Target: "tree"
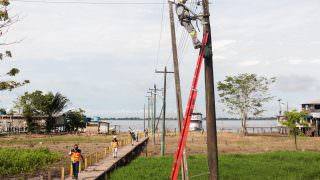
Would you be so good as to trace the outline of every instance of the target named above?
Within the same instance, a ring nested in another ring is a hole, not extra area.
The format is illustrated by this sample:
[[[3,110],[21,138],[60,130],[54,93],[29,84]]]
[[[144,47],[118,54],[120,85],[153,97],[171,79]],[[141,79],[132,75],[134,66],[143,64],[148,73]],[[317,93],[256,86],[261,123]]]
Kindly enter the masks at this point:
[[[0,108],[0,115],[6,115],[7,114],[5,109],[4,108]]]
[[[46,122],[46,128],[47,132],[50,132],[53,127],[55,120],[53,116],[58,114],[58,113],[62,112],[65,107],[66,107],[68,102],[69,102],[69,99],[59,93],[56,93],[52,98],[52,92],[51,94],[49,93],[46,98],[48,103],[45,107],[45,111],[44,109],[45,115],[47,115],[48,116]]]
[[[236,76],[227,76],[225,80],[218,82],[218,88],[219,94],[221,101],[227,108],[227,112],[231,114],[240,114],[242,121],[241,131],[245,136],[247,133],[247,129],[246,131],[248,117],[251,115],[256,116],[260,115],[265,111],[263,108],[263,103],[270,101],[273,97],[269,93],[269,86],[275,82],[275,78],[258,77],[256,74],[250,74],[244,73],[246,74],[240,74]]]
[[[50,92],[44,95],[42,91],[35,91],[31,93],[26,92],[24,95],[19,98],[18,102],[16,102],[16,107],[20,109],[22,109],[23,115],[26,118],[29,129],[33,129],[32,125],[35,125],[33,121],[35,116],[46,116],[46,132],[50,132],[54,126],[55,120],[54,116],[58,114],[63,111],[69,101],[66,97],[59,93],[54,94]]]
[[[292,128],[292,132],[294,136],[295,147],[297,151],[298,148],[297,147],[297,133],[298,135],[297,127],[300,126],[308,126],[308,123],[307,123],[304,118],[310,113],[303,111],[299,112],[296,110],[294,110],[290,112],[285,112],[285,116],[287,121],[283,122],[282,124],[291,128]]]
[[[14,23],[16,22],[16,18],[14,17],[10,17],[8,13],[8,6],[10,5],[9,0],[0,0],[0,46],[4,46],[9,45],[15,43],[6,43],[4,39],[4,35],[8,32],[9,27]],[[30,81],[29,80],[25,80],[21,82],[16,81],[12,80],[0,80],[0,91],[8,90],[12,90],[13,89],[24,85],[30,83]],[[7,72],[6,73],[1,75],[1,77],[5,77],[7,76],[12,77],[17,75],[20,71],[20,70],[16,68],[13,68]],[[0,51],[0,60],[2,60],[5,58],[11,58],[12,56],[12,52],[8,50]]]
[[[68,131],[75,132],[77,132],[79,128],[85,128],[86,124],[86,118],[84,114],[85,111],[81,109],[77,109],[79,110],[68,111],[66,114],[67,126]]]

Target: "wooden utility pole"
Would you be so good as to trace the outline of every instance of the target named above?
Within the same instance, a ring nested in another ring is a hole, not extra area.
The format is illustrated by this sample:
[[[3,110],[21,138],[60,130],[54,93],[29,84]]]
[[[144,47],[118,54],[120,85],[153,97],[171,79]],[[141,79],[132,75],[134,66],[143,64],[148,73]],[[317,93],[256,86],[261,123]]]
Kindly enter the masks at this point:
[[[167,67],[165,67],[164,71],[156,71],[156,73],[163,73],[164,75],[164,82],[163,99],[163,118],[162,133],[161,150],[161,156],[164,156],[165,150],[165,121],[166,115],[165,117],[166,113],[166,87],[167,73],[173,73],[175,72],[171,72],[167,71]]]
[[[173,6],[173,2],[170,1],[168,2],[169,6],[170,25],[171,31],[172,51],[173,62],[174,68],[174,72],[176,95],[176,103],[177,107],[178,123],[179,131],[181,132],[182,127],[183,115],[182,105],[181,96],[181,91],[180,82],[179,69],[178,56],[177,52],[176,37],[174,21]],[[185,150],[184,151],[181,166],[181,172],[182,180],[188,180],[188,173],[187,156]]]
[[[216,113],[214,87],[213,66],[212,55],[212,45],[211,32],[210,21],[209,4],[208,0],[202,0],[203,10],[203,31],[204,35],[208,32],[208,40],[204,50],[204,56],[205,60],[204,64],[205,68],[205,83],[206,99],[207,131],[207,148],[209,173],[208,180],[217,180],[219,176],[218,171],[218,150],[217,143],[216,120]]]

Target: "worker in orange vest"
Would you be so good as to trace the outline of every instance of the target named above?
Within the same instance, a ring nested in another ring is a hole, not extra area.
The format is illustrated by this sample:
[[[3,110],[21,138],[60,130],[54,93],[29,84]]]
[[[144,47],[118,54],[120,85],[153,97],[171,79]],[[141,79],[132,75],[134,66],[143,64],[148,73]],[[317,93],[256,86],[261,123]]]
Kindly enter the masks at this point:
[[[73,178],[78,179],[79,167],[80,162],[80,158],[81,158],[83,162],[84,160],[84,159],[81,153],[81,151],[78,146],[79,145],[75,144],[73,149],[71,149],[70,153],[69,151],[69,155],[71,158],[73,174]]]
[[[111,143],[112,151],[114,159],[115,158],[117,158],[117,152],[119,144],[117,139],[115,135],[113,138],[114,138]]]

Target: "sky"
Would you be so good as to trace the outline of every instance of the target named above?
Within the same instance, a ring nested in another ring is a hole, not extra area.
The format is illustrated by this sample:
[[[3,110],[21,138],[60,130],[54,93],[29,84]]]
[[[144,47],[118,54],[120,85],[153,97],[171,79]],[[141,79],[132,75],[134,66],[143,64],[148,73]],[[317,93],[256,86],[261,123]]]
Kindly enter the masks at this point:
[[[163,88],[163,74],[155,74],[154,70],[163,70],[165,65],[169,70],[173,70],[171,51],[170,29],[167,4],[161,4],[162,0],[120,0],[116,1],[106,0],[89,1],[92,2],[155,2],[160,4],[144,4],[140,5],[126,4],[81,4],[45,3],[13,1],[10,7],[10,14],[19,16],[19,22],[10,27],[9,32],[2,40],[7,42],[23,40],[19,43],[0,48],[12,50],[13,59],[1,61],[0,71],[4,72],[12,67],[18,67],[21,71],[16,80],[30,79],[31,83],[23,87],[16,89],[11,92],[1,92],[0,99],[0,107],[11,108],[15,100],[26,91],[41,90],[45,92],[59,92],[71,99],[67,109],[83,108],[89,116],[116,117],[132,116],[143,117],[143,108],[147,101],[147,91],[156,84],[158,88]],[[213,54],[215,83],[223,80],[227,76],[242,73],[255,73],[261,76],[276,77],[277,81],[271,88],[270,92],[275,98],[265,105],[266,112],[262,116],[275,116],[279,110],[278,102],[279,98],[288,103],[290,109],[299,109],[300,104],[311,100],[320,99],[320,33],[320,2],[316,0],[303,1],[299,0],[211,0],[210,8],[213,44]],[[176,19],[176,25],[183,107],[185,108],[192,79],[198,51],[194,50],[190,39]],[[174,82],[173,75],[168,74],[167,106],[167,116],[176,116],[176,111]],[[205,113],[205,106],[204,75],[202,70],[198,88],[199,92],[195,110]],[[225,111],[216,93],[217,117],[231,117]],[[159,97],[157,107],[161,107],[161,97]],[[198,7],[195,12],[200,12],[202,7]]]

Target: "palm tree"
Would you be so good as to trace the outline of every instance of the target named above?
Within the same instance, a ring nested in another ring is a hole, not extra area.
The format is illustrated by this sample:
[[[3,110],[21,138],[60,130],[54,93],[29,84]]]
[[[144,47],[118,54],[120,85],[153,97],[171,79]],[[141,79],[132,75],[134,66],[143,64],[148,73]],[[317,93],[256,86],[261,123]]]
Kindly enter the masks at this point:
[[[49,132],[51,131],[55,122],[54,115],[56,115],[63,111],[63,110],[67,105],[67,104],[69,101],[69,99],[61,94],[60,93],[56,93],[53,97],[50,104],[49,103],[46,109],[46,113],[48,117],[47,116],[46,123],[46,131]]]

